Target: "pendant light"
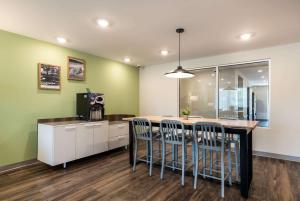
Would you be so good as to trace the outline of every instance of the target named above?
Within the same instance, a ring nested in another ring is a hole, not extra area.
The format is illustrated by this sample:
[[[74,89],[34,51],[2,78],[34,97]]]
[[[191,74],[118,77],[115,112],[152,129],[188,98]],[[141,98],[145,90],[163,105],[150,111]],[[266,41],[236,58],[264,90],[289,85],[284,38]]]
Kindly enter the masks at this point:
[[[180,28],[176,29],[176,31],[179,35],[179,64],[177,68],[175,70],[164,74],[166,77],[173,78],[189,78],[194,77],[194,74],[183,68],[182,67],[180,63],[180,34],[184,32],[184,29],[183,28]]]

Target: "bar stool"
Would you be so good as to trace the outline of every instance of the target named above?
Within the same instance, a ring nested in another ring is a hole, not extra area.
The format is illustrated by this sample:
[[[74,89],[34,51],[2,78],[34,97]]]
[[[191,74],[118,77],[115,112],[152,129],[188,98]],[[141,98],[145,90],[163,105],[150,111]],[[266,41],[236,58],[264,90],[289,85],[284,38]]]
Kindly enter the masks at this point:
[[[239,176],[240,172],[240,136],[238,135],[230,134],[226,134],[227,136],[228,143],[230,143],[230,148],[232,147],[231,145],[235,146],[233,151],[235,159],[235,163],[231,163],[235,165],[235,171],[236,181],[240,181],[240,174]]]
[[[134,156],[133,171],[137,170],[136,169],[136,163],[137,161],[141,161],[145,162],[150,165],[149,172],[149,176],[153,175],[152,174],[153,158],[153,139],[158,137],[158,134],[154,135],[153,135],[151,122],[149,120],[141,118],[134,118],[132,121],[133,126],[134,140]],[[137,156],[138,148],[138,140],[147,142],[146,143],[146,156],[143,157],[145,158],[139,157]]]
[[[224,184],[226,179],[228,178],[229,184],[232,185],[231,172],[231,153],[230,144],[225,143],[226,138],[224,128],[221,124],[208,122],[196,122],[193,126],[193,141],[194,163],[193,161],[194,166],[193,171],[194,169],[194,190],[197,186],[197,180],[198,174],[206,178],[206,177],[221,180],[221,197],[224,198]],[[212,164],[214,152],[216,155],[221,154],[220,162],[221,170],[220,172],[217,168],[217,164],[214,169]],[[210,163],[209,174],[206,174],[206,151],[210,151]],[[200,172],[198,171],[199,161],[199,146],[202,151],[202,171]],[[228,174],[225,175],[225,163],[224,159],[225,151],[227,151],[228,157]],[[213,172],[220,173],[220,177],[219,175],[213,175]]]
[[[235,166],[235,171],[236,181],[239,182],[240,180],[240,136],[236,134],[234,134],[226,133],[226,138],[225,143],[229,143],[229,144],[233,145],[234,149],[233,151],[235,160],[235,162],[231,164],[234,164]],[[222,119],[234,119],[236,120],[237,118],[222,117]],[[230,148],[232,147],[231,145]]]
[[[182,171],[181,180],[181,185],[184,186],[185,167],[187,152],[187,141],[185,138],[186,131],[185,133],[184,125],[179,121],[175,120],[162,120],[160,124],[160,131],[162,143],[162,154],[161,175],[161,179],[165,178],[164,177],[164,172],[165,166],[168,167],[172,168],[173,170],[177,169]],[[172,146],[172,162],[170,165],[166,164],[166,145],[169,144]],[[182,155],[181,153],[182,160],[180,164],[178,161],[178,146],[181,146],[182,150]],[[179,168],[178,165],[182,165]]]
[[[235,181],[239,182],[240,180],[240,144],[240,136],[238,135],[227,133],[225,133],[225,145],[227,145],[230,150],[234,155],[234,163],[233,160],[229,161],[228,160],[228,164],[230,162],[232,167],[232,165],[235,165]],[[216,166],[220,161],[219,162],[217,158],[216,157],[215,164],[216,162]],[[232,144],[233,146],[233,152],[232,149]]]

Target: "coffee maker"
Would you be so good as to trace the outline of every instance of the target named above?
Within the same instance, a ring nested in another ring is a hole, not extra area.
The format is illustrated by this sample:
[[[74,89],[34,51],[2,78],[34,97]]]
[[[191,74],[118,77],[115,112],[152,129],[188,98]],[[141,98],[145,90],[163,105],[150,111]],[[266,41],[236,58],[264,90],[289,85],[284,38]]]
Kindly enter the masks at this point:
[[[77,114],[79,118],[80,119],[88,121],[98,121],[103,119],[104,117],[104,94],[98,93],[77,93],[77,98],[76,102],[77,107],[76,108]]]

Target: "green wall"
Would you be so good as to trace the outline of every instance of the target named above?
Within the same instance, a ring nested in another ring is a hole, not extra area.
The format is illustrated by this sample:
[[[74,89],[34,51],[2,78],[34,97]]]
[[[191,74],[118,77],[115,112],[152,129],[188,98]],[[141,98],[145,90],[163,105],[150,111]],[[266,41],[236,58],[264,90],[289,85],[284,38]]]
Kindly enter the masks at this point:
[[[33,39],[0,30],[0,166],[6,165],[27,160],[36,158],[37,154],[37,119],[42,118],[66,117],[75,115],[75,103],[76,93],[83,92],[88,88],[95,92],[101,92],[105,94],[105,104],[106,114],[138,114],[138,92],[139,74],[137,68],[114,61],[69,49]],[[61,66],[62,73],[61,78],[62,87],[60,91],[42,90],[38,90],[37,69],[38,62]],[[86,81],[71,81],[67,80],[67,56],[77,57],[85,60],[87,65]]]

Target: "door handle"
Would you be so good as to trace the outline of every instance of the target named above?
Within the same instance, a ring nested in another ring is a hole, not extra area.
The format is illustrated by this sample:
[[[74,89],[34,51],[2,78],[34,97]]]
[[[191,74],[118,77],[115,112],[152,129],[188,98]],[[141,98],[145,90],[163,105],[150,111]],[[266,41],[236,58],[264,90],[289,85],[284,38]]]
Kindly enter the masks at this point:
[[[68,130],[76,129],[76,126],[66,126],[65,129]]]

